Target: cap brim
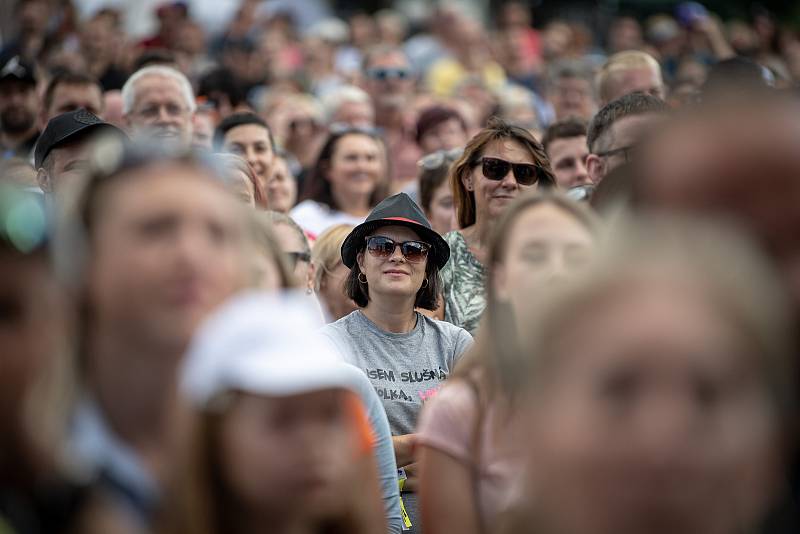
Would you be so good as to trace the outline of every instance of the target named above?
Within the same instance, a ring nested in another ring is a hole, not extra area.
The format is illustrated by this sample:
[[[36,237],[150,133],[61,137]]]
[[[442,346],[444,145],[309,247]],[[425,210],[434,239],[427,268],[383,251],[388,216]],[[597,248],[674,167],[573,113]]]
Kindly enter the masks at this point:
[[[356,263],[356,257],[364,242],[365,237],[374,230],[383,226],[405,226],[415,231],[419,236],[421,240],[431,245],[433,251],[430,256],[440,270],[444,267],[449,259],[450,253],[449,245],[437,232],[413,221],[390,219],[381,219],[362,223],[354,228],[342,244],[341,253],[343,264],[351,270]]]
[[[344,389],[358,393],[358,376],[354,376],[361,371],[341,361],[336,360],[315,362],[314,367],[300,366],[291,353],[283,357],[276,357],[275,353],[270,351],[264,354],[255,353],[239,360],[235,366],[223,367],[219,386],[223,390],[235,390],[272,397],[283,397],[330,389]]]

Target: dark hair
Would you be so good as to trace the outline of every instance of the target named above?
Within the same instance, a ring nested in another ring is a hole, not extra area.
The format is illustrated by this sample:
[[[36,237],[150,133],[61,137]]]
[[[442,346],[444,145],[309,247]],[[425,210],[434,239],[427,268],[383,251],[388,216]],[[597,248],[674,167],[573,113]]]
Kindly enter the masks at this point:
[[[555,122],[548,127],[542,139],[542,144],[546,153],[550,144],[554,141],[560,139],[570,138],[587,135],[587,123],[581,119],[575,118],[568,118],[561,121]]]
[[[175,66],[177,63],[177,58],[173,52],[164,48],[155,48],[151,49],[147,49],[138,56],[132,72],[135,72],[143,68],[150,66],[162,65],[167,66]]]
[[[423,137],[431,130],[441,124],[451,120],[457,120],[465,132],[468,128],[462,115],[455,109],[443,106],[436,105],[424,109],[420,114],[416,124],[416,141],[419,145]]]
[[[438,308],[438,296],[441,292],[441,282],[439,274],[439,270],[435,262],[431,261],[429,257],[426,263],[425,278],[427,284],[419,289],[415,297],[414,307],[433,311]],[[359,276],[361,271],[357,261],[351,269],[345,281],[344,286],[345,294],[356,303],[359,307],[363,308],[367,306],[370,299],[368,285],[359,281]],[[359,249],[358,254],[364,254],[366,247],[366,242]]]
[[[46,111],[52,104],[56,89],[61,85],[89,85],[96,86],[102,94],[102,88],[97,80],[87,75],[70,71],[62,71],[53,77],[48,84],[43,95],[43,107]]]
[[[225,135],[231,130],[237,127],[245,125],[257,125],[263,127],[267,132],[268,138],[273,151],[277,150],[271,130],[265,120],[257,114],[250,112],[237,112],[228,116],[218,124],[214,132],[214,147],[218,150],[222,147]]]
[[[538,185],[551,188],[556,183],[554,175],[551,169],[549,160],[542,146],[528,130],[512,125],[497,117],[493,117],[487,122],[487,126],[472,138],[465,147],[463,156],[451,166],[449,177],[454,197],[459,228],[465,228],[475,223],[476,212],[474,192],[466,190],[462,179],[469,175],[485,149],[491,142],[508,139],[516,141],[526,148],[533,158],[536,165],[540,167],[543,172],[545,180]]]
[[[340,131],[332,132],[324,143],[304,185],[304,189],[301,200],[310,199],[320,203],[325,204],[334,209],[342,209],[336,203],[333,197],[331,184],[327,177],[336,148],[340,140],[349,135],[360,135],[369,137],[380,145],[385,165],[384,176],[388,178],[388,157],[384,141],[375,131],[358,128],[347,128]],[[370,198],[370,205],[374,206],[386,197],[387,179],[383,183],[378,183]]]
[[[608,132],[615,122],[626,117],[651,113],[666,114],[669,108],[663,100],[649,94],[640,92],[633,92],[610,102],[600,109],[589,124],[587,135],[587,145],[590,153],[595,153],[595,146],[601,136]]]
[[[196,93],[198,97],[206,99],[213,102],[217,100],[220,94],[225,95],[229,101],[230,105],[234,108],[245,102],[247,96],[246,89],[229,68],[221,67],[212,70],[200,78]]]

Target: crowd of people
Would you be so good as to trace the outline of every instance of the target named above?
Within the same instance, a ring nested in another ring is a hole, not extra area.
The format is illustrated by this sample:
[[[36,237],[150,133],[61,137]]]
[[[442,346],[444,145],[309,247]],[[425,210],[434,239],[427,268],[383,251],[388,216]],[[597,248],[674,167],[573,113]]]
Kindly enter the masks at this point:
[[[800,523],[800,34],[760,7],[746,20],[724,20],[692,1],[644,19],[619,14],[600,36],[578,19],[533,20],[534,9],[521,0],[500,3],[487,22],[455,3],[436,3],[412,14],[390,9],[365,14],[335,3],[242,0],[228,27],[215,33],[194,17],[191,2],[162,2],[153,14],[158,28],[148,37],[125,35],[123,12],[113,6],[82,14],[70,0],[18,0],[13,9],[15,35],[4,35],[0,57],[0,508],[0,534],[84,533],[189,534],[400,534],[796,534]]]

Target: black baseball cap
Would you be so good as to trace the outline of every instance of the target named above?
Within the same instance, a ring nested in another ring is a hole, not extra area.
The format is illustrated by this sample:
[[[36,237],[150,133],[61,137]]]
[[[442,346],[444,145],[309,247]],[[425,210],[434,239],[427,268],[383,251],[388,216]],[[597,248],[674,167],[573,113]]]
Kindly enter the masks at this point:
[[[34,66],[29,62],[17,54],[6,61],[0,69],[0,82],[7,80],[17,80],[35,85],[37,82]]]
[[[364,245],[367,234],[380,227],[394,225],[405,226],[413,230],[419,235],[421,240],[431,245],[431,252],[429,256],[436,264],[439,269],[445,267],[450,255],[450,248],[446,241],[434,230],[418,205],[406,194],[406,193],[402,192],[387,198],[378,204],[369,215],[365,222],[355,227],[342,244],[341,253],[343,264],[350,269],[355,265],[358,252]]]
[[[34,151],[34,162],[37,169],[41,167],[44,160],[50,151],[62,144],[93,131],[106,130],[108,134],[121,136],[125,140],[127,137],[124,132],[115,126],[104,121],[84,108],[61,114],[51,119],[37,141]]]

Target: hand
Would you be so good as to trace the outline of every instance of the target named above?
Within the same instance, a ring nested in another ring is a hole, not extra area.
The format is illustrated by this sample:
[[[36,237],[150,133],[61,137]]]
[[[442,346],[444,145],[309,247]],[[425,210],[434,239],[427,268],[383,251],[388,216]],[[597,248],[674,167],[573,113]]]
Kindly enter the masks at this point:
[[[408,435],[394,436],[392,438],[397,466],[400,467],[405,467],[414,462],[414,452],[417,441],[417,434],[406,434]]]
[[[418,463],[414,462],[404,467],[405,472],[407,478],[404,484],[403,489],[404,492],[416,492],[418,487],[419,478]]]

